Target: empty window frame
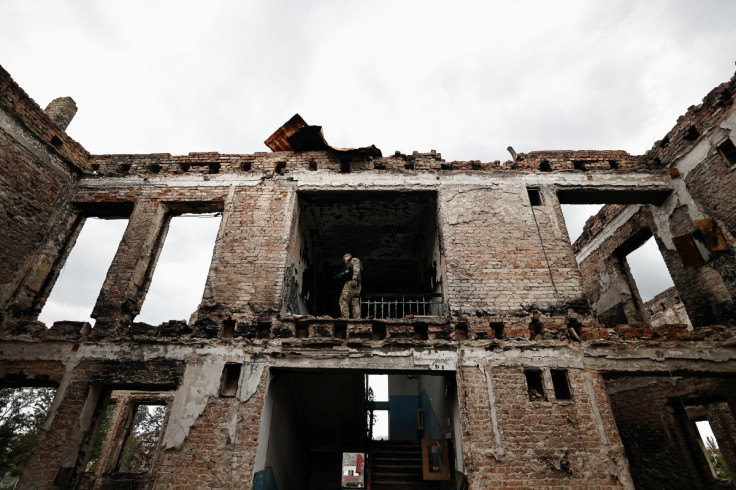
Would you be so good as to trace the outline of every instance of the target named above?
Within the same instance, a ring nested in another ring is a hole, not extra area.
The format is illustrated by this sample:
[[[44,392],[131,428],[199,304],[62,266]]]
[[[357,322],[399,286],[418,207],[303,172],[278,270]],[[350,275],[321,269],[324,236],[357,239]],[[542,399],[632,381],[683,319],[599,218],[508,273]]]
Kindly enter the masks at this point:
[[[373,424],[371,433],[373,440],[388,440],[389,436],[389,423],[390,423],[388,406],[389,398],[389,375],[366,375],[366,382],[371,394],[373,402],[376,402],[376,408],[372,411],[373,419],[367,422]]]
[[[236,396],[241,372],[242,368],[242,364],[236,363],[227,363],[224,368],[221,379],[221,383],[219,393],[221,397],[232,397]]]
[[[663,291],[674,286],[673,282],[666,264],[661,254],[654,238],[650,237],[643,245],[626,255],[626,260],[631,274],[634,279],[642,301],[647,302]]]
[[[729,165],[736,165],[736,147],[729,137],[717,147],[719,151],[728,164]]]
[[[85,472],[94,473],[101,454],[103,444],[109,431],[112,419],[116,406],[116,402],[112,401],[108,403],[102,416],[102,420],[93,440],[89,458],[85,468]]]
[[[567,370],[563,370],[551,369],[551,377],[554,389],[556,400],[571,400],[572,396],[569,384],[568,374]]]
[[[529,400],[532,401],[544,401],[547,399],[544,388],[542,371],[537,369],[524,370],[527,385]]]
[[[2,483],[1,488],[14,488],[20,476],[21,469],[29,457],[37,436],[45,419],[56,392],[56,388],[40,387],[6,387],[0,389],[0,479]]]
[[[141,310],[135,321],[156,325],[173,319],[188,320],[191,314],[195,311],[201,300],[212,258],[215,240],[220,226],[220,213],[205,213],[201,214],[185,214],[171,218],[165,240],[153,274],[152,281]]]
[[[151,470],[158,445],[168,405],[161,403],[153,403],[149,404],[136,404],[133,410],[123,446],[118,462],[117,469],[118,473],[145,473]]]
[[[93,325],[95,321],[90,316],[127,225],[128,219],[104,219],[91,217],[86,219],[74,245],[66,260],[58,278],[40,314],[38,319],[50,327],[54,322],[63,320],[78,321],[86,321]]]
[[[716,478],[730,481],[734,481],[721,451],[719,444],[708,420],[704,419],[695,421],[697,432],[700,439],[700,446],[704,453],[713,476]]]
[[[639,296],[641,303],[637,303],[637,308],[642,309],[644,318],[656,326],[667,323],[692,324],[679,297],[674,289],[674,284],[667,266],[654,238],[649,230],[643,229],[640,234],[649,233],[649,237],[643,244],[629,252],[633,246],[624,252],[623,260],[625,261],[624,272],[628,276],[632,294]],[[671,298],[669,310],[651,315],[659,301],[663,299]]]
[[[532,206],[541,206],[543,203],[541,194],[539,189],[535,188],[527,188],[530,204]]]
[[[604,205],[599,204],[562,204],[561,208],[571,244],[575,242],[583,232],[585,224],[589,218],[597,214]]]

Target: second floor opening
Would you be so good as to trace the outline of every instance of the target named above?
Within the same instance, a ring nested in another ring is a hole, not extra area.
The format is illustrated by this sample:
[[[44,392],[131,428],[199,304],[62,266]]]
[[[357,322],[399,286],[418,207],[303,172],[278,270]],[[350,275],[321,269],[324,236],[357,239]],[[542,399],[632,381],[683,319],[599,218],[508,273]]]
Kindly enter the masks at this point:
[[[437,197],[435,192],[421,191],[400,192],[386,191],[306,191],[299,194],[290,247],[290,255],[284,290],[284,312],[297,315],[345,317],[339,302],[345,286],[353,277],[341,273],[347,268],[342,258],[347,252],[360,261],[361,271],[356,289],[359,294],[347,299],[349,316],[364,318],[404,318],[408,316],[441,316],[443,312],[442,286],[443,272],[440,235],[437,223]]]

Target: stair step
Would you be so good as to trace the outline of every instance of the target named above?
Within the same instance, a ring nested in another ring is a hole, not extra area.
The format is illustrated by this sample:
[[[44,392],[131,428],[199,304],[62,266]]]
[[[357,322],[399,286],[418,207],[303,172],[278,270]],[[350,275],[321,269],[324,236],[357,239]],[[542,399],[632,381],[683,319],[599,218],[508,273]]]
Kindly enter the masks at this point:
[[[374,441],[371,447],[371,489],[376,490],[436,490],[440,488],[438,483],[434,481],[424,481],[423,477],[421,443],[417,441]]]
[[[422,489],[426,490],[431,489],[438,489],[439,487],[436,482],[424,482],[410,481],[406,482],[398,481],[374,481],[371,484],[371,488],[375,490],[388,490],[399,489],[403,490],[414,489]]]

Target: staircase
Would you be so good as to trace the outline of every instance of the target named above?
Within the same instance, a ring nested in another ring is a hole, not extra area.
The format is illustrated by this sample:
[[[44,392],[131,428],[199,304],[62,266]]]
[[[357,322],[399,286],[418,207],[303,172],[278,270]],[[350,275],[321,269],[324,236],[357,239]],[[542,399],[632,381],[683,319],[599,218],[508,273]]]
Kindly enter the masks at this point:
[[[373,441],[370,454],[371,464],[370,490],[437,490],[441,487],[437,481],[423,481],[421,445],[419,441]]]

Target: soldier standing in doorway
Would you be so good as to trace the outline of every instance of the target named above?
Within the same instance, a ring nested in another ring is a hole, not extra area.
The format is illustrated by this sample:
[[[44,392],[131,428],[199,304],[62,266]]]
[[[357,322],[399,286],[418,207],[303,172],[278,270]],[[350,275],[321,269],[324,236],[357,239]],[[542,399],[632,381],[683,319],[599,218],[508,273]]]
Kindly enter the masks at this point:
[[[339,275],[340,280],[345,281],[339,300],[340,311],[343,318],[351,318],[350,306],[352,306],[352,318],[360,318],[360,302],[359,297],[362,288],[361,281],[362,264],[358,258],[354,258],[351,254],[347,253],[343,256],[343,261],[345,268]]]

